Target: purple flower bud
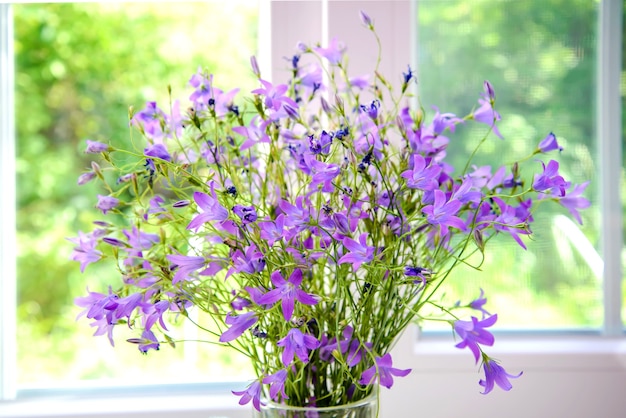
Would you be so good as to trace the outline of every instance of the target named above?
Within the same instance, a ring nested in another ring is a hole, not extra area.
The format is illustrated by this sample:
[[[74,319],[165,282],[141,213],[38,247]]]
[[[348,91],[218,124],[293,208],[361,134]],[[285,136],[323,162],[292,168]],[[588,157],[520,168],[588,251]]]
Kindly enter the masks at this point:
[[[253,72],[257,78],[260,77],[260,71],[256,57],[254,55],[250,57],[250,61],[251,67]]]
[[[300,58],[300,55],[296,54],[294,55],[293,55],[291,59],[292,67],[295,71],[296,69],[297,71],[299,62]]]
[[[408,84],[410,80],[414,78],[414,75],[409,65],[407,73],[404,73],[403,71],[403,78],[405,86],[407,84]]]
[[[331,114],[332,113],[332,109],[326,99],[322,96],[320,98],[322,110],[327,114]]]
[[[126,243],[118,239],[109,237],[105,237],[101,240],[104,242],[110,245],[122,248],[124,248],[128,246]]]
[[[132,180],[132,179],[136,177],[135,173],[129,173],[119,177],[117,180],[117,184],[125,183]]]
[[[180,208],[188,206],[190,203],[190,201],[188,200],[182,200],[175,202],[172,206],[175,208]]]
[[[343,112],[344,108],[344,102],[340,95],[336,94],[335,97],[335,102],[337,109],[339,109],[340,112]]]
[[[88,172],[80,175],[77,182],[78,185],[83,185],[94,179],[96,176],[97,175],[93,172]]]
[[[483,85],[485,93],[487,94],[489,98],[492,103],[495,101],[495,93],[493,87],[489,81],[485,80]]]
[[[94,161],[92,161],[91,164],[92,170],[95,174],[100,175],[101,175],[101,170],[99,164],[98,164]]]
[[[373,22],[369,15],[367,14],[362,10],[359,13],[362,23],[369,28],[373,28]]]
[[[107,196],[99,195],[97,196],[98,200],[98,203],[96,204],[96,208],[101,210],[105,215],[110,210],[114,208],[119,204],[119,200],[118,199],[111,196]]]
[[[110,149],[109,145],[100,142],[88,140],[86,140],[87,146],[87,147],[84,152],[90,154],[96,154],[109,151]]]
[[[299,119],[299,116],[297,110],[292,107],[288,105],[283,105],[283,107],[286,112],[289,116],[290,117],[295,120]]]

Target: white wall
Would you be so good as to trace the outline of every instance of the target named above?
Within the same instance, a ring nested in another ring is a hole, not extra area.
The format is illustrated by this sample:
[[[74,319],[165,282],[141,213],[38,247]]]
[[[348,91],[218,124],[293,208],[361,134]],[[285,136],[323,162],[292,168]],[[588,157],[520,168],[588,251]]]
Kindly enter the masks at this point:
[[[522,377],[511,380],[514,389],[506,393],[496,386],[490,394],[483,395],[477,381],[485,375],[475,364],[469,351],[455,348],[451,338],[421,341],[414,345],[410,339],[413,335],[407,335],[396,349],[394,355],[394,365],[400,368],[413,367],[413,371],[408,377],[396,379],[393,389],[382,391],[382,410],[384,418],[401,417],[449,417],[514,418],[518,417],[549,418],[561,417],[578,418],[596,417],[601,418],[626,417],[626,340],[596,336],[528,337],[497,337],[495,346],[488,351],[513,375],[523,371]]]

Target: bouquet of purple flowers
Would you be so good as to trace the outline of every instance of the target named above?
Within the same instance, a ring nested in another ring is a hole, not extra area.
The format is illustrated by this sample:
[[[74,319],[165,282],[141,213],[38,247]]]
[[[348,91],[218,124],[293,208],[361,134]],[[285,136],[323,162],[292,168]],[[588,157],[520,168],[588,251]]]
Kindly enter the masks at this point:
[[[345,48],[334,39],[327,47],[300,45],[290,61],[293,76],[283,85],[264,80],[253,57],[251,63],[260,87],[242,97],[238,89],[223,92],[212,75],[200,70],[190,78],[189,106],[175,100],[165,109],[150,101],[140,112],[131,112],[130,122],[139,134],[123,150],[99,141],[87,141],[86,153],[98,154],[104,159],[79,177],[79,185],[95,179],[105,187],[95,206],[104,215],[92,231],[71,239],[75,245],[72,257],[84,272],[89,264],[114,259],[119,282],[105,293],[91,292],[76,301],[97,331],[112,341],[114,328],[122,323],[136,330],[137,337],[129,340],[144,354],[173,339],[166,326],[173,316],[187,318],[194,309],[207,313],[213,323],[202,328],[215,343],[228,346],[248,356],[257,375],[249,386],[235,395],[259,408],[263,399],[298,406],[329,406],[366,398],[377,384],[390,388],[395,376],[405,376],[410,370],[395,367],[389,350],[409,323],[428,320],[435,306],[438,321],[447,321],[458,336],[457,347],[469,349],[485,373],[480,382],[487,394],[496,384],[509,391],[511,375],[483,350],[495,342],[489,330],[498,317],[486,311],[484,293],[471,302],[446,304],[438,296],[448,277],[475,254],[483,254],[496,235],[525,247],[537,205],[549,202],[561,205],[581,223],[578,211],[590,205],[582,195],[587,184],[572,185],[560,175],[557,160],[538,163],[525,156],[503,167],[475,166],[481,145],[493,134],[499,138],[496,93],[486,80],[477,107],[464,117],[438,111],[428,117],[422,109],[411,108],[412,69],[398,76],[397,89],[376,70],[371,79],[347,77]],[[463,167],[454,167],[445,160],[458,124],[483,123],[486,133]],[[556,136],[549,132],[532,154],[536,158],[560,149]],[[363,25],[378,39],[371,19],[362,12]],[[305,66],[303,56],[313,57]]]

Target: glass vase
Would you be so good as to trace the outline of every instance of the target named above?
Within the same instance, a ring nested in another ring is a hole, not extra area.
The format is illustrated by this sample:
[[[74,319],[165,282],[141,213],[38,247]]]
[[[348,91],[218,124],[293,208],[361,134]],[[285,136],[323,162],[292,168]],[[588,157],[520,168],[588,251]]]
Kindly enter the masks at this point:
[[[326,407],[299,407],[284,405],[269,401],[265,401],[265,405],[262,405],[260,411],[254,410],[253,418],[374,418],[378,417],[379,404],[376,391],[372,391],[370,395],[363,399],[349,404]]]

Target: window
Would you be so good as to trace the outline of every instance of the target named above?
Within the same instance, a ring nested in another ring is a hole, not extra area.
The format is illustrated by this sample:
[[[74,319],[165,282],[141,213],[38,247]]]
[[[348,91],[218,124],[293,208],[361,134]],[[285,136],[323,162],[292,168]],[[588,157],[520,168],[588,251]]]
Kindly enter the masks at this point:
[[[199,66],[218,74],[216,82],[230,89],[236,84],[251,89],[256,83],[249,70],[249,56],[256,53],[257,3],[161,3],[133,3],[17,4],[13,7],[15,38],[17,144],[17,261],[18,283],[17,320],[18,386],[24,389],[49,386],[52,382],[94,380],[143,384],[149,382],[205,381],[211,379],[238,379],[246,373],[230,352],[209,347],[199,350],[196,343],[180,344],[177,350],[165,349],[157,356],[136,357],[135,348],[122,342],[135,335],[120,332],[114,349],[105,338],[92,338],[86,321],[72,321],[77,312],[73,303],[74,298],[84,295],[87,287],[95,291],[105,290],[112,277],[106,270],[96,268],[79,273],[74,262],[68,262],[68,249],[65,238],[76,236],[77,231],[92,231],[92,220],[85,217],[101,192],[91,184],[76,187],[76,175],[90,165],[90,155],[80,156],[86,138],[117,144],[128,140],[127,108],[130,104],[139,111],[147,101],[156,100],[162,107],[168,103],[167,88],[169,83],[175,98],[185,94],[189,78]],[[189,340],[203,339],[192,327],[181,326],[176,335]],[[206,36],[207,30],[222,33],[231,32],[230,43],[218,37]]]
[[[540,140],[554,131],[564,151],[558,157],[561,173],[575,185],[591,179],[585,194],[592,202],[591,209],[582,213],[583,225],[579,226],[563,209],[539,207],[536,211],[533,235],[525,251],[513,240],[502,238],[492,246],[479,271],[469,268],[457,270],[450,283],[462,300],[473,300],[479,287],[485,291],[490,308],[499,313],[499,327],[509,329],[600,329],[603,323],[602,260],[596,248],[600,245],[600,155],[596,139],[596,63],[598,59],[598,4],[585,0],[568,2],[568,8],[562,8],[559,1],[469,1],[457,0],[442,2],[424,0],[418,3],[418,68],[420,103],[429,112],[434,104],[442,111],[464,116],[474,107],[484,79],[491,81],[496,93],[496,107],[502,116],[498,127],[505,139],[501,141],[492,135],[473,162],[477,166],[511,165],[513,156],[530,155]],[[463,145],[450,148],[449,157],[461,167],[484,135],[484,130],[474,124],[460,125],[453,140]]]
[[[478,376],[471,360],[456,351],[448,337],[442,342],[435,338],[424,338],[415,349],[413,334],[407,332],[407,337],[399,343],[394,361],[415,370],[407,379],[398,381],[394,389],[383,393],[383,416],[400,416],[406,413],[406,399],[422,398],[417,403],[427,415],[456,416],[470,408],[481,408],[481,416],[501,416],[504,409],[511,416],[588,416],[598,410],[622,411],[626,406],[619,391],[626,382],[624,368],[626,353],[620,340],[602,339],[595,335],[585,336],[554,335],[540,336],[517,333],[501,336],[495,351],[511,371],[524,370],[526,375],[513,383],[517,387],[506,396],[487,398],[478,396],[478,390],[474,390]],[[622,229],[622,205],[619,179],[623,178],[619,118],[619,97],[615,95],[620,68],[614,53],[620,46],[616,33],[622,35],[619,20],[622,10],[621,2],[603,0],[596,11],[605,21],[600,28],[603,48],[597,50],[595,59],[601,76],[598,85],[598,138],[614,138],[601,141],[594,158],[602,160],[600,177],[602,186],[593,202],[601,208],[594,244],[601,248],[604,263],[603,284],[593,291],[597,314],[592,321],[564,320],[552,324],[558,327],[591,327],[613,336],[622,336],[621,303],[621,235],[610,232]],[[283,51],[290,51],[298,40],[314,41],[336,35],[349,45],[352,54],[366,58],[367,48],[359,55],[358,9],[367,10],[381,28],[381,36],[392,61],[387,72],[399,73],[405,70],[415,17],[410,2],[366,1],[331,1],[314,2],[271,2],[268,8],[271,22],[271,66],[275,72],[283,67]],[[207,386],[187,386],[182,392],[172,387],[151,389],[125,396],[96,387],[80,391],[21,391],[16,402],[0,403],[0,416],[15,416],[29,412],[31,416],[47,416],[64,410],[66,416],[82,416],[80,410],[102,410],[102,416],[155,416],[185,412],[187,416],[226,415],[233,417],[249,415],[249,409],[237,407],[227,388],[220,390],[222,395],[210,395]],[[15,200],[10,180],[14,175],[12,116],[6,109],[13,109],[11,79],[13,61],[10,7],[0,4],[0,141],[0,169],[2,173],[2,197],[0,201],[0,264],[3,270],[0,291],[2,299],[0,339],[0,399],[11,399],[15,392],[14,334],[13,315],[14,302],[11,296],[15,291],[11,267],[14,263],[13,227],[16,223],[12,204]],[[452,7],[452,3],[424,0],[417,3],[418,23],[426,25],[429,12],[433,20],[443,20],[434,14],[438,9],[449,9],[447,13],[462,13],[464,7],[495,3],[498,10],[519,2],[484,1],[459,2],[459,7]],[[445,111],[444,100],[422,89],[429,104],[439,104]],[[470,80],[471,95],[462,102],[470,107],[478,91]],[[433,35],[418,28],[419,46]],[[561,409],[541,408],[547,403],[558,404]],[[583,392],[588,395],[577,400],[570,395]],[[449,402],[450,393],[458,395],[457,402]],[[417,67],[422,77],[433,77]],[[63,393],[65,400],[50,398]],[[444,55],[444,44],[436,44]],[[583,8],[593,2],[579,2]],[[522,323],[509,323],[513,329]],[[424,64],[418,51],[418,63]],[[421,85],[431,83],[423,78]]]

